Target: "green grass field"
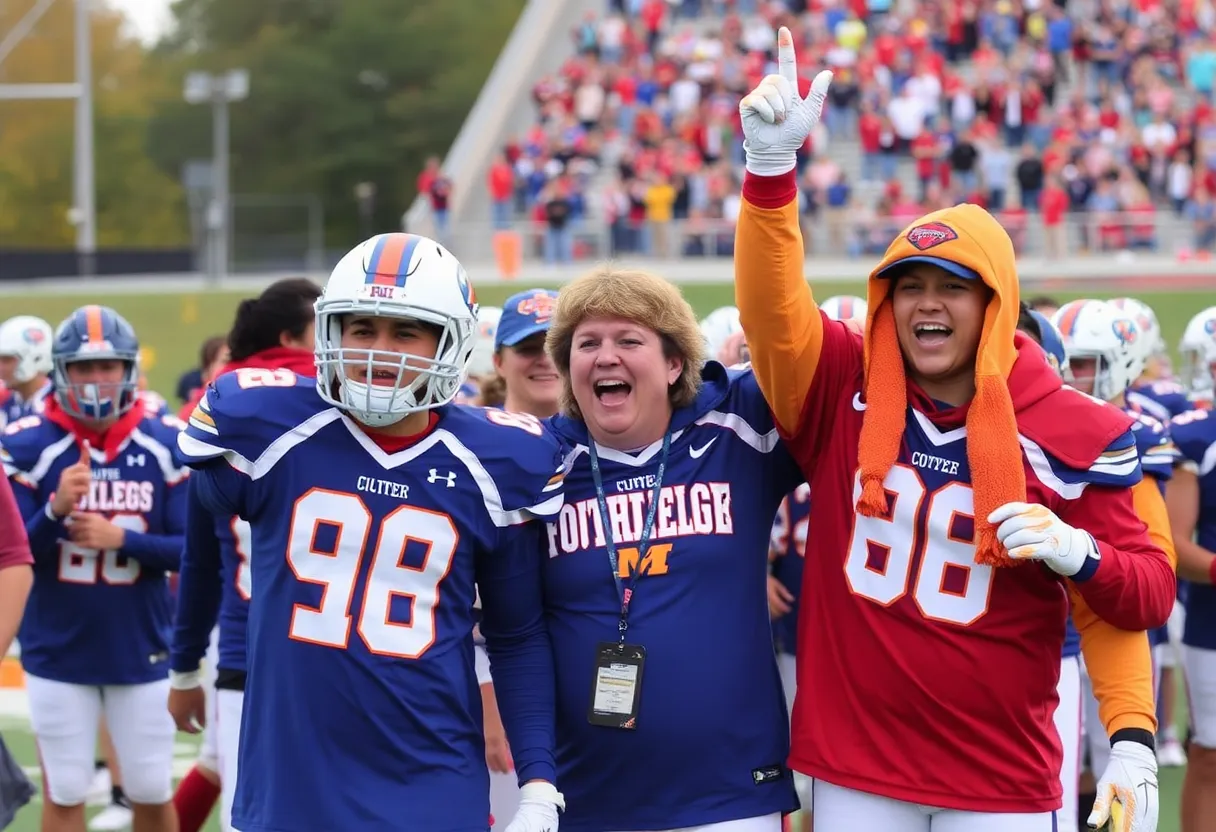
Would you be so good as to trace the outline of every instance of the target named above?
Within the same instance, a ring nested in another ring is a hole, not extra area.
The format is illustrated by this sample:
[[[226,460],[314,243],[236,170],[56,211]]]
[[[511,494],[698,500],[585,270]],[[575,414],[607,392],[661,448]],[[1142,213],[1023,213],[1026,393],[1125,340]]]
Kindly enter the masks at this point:
[[[179,374],[196,365],[199,346],[205,337],[226,332],[238,302],[250,293],[223,292],[192,294],[116,294],[110,297],[60,294],[4,297],[4,315],[36,314],[55,325],[73,309],[87,303],[104,303],[119,310],[135,327],[145,348],[144,362],[151,388],[171,397]],[[1174,349],[1189,317],[1216,301],[1216,293],[1142,292],[1133,294],[1153,307],[1158,314],[1166,342]],[[19,717],[0,715],[0,729],[14,754],[33,776],[37,777],[37,757],[27,721]],[[1178,832],[1178,801],[1183,769],[1163,769],[1160,776],[1162,813],[1159,832]],[[733,288],[729,285],[685,285],[684,294],[701,317],[716,307],[733,303]],[[182,734],[176,747],[175,776],[183,776],[193,761],[198,738]],[[522,283],[510,286],[489,286],[478,290],[479,300],[486,305],[500,305],[510,294],[531,285]],[[12,832],[37,832],[39,821],[40,798],[19,813]],[[864,294],[862,283],[817,283],[816,296],[822,299],[834,294]],[[1072,290],[1051,293],[1060,301],[1088,295]],[[213,832],[219,828],[213,818],[205,830]],[[1185,702],[1178,718],[1185,721]],[[1089,296],[1111,296],[1089,291]]]
[[[129,320],[135,328],[145,349],[144,364],[151,388],[171,399],[178,375],[197,364],[198,348],[206,337],[225,332],[231,323],[236,306],[246,293],[217,292],[196,294],[116,294],[110,297],[61,294],[47,295],[16,295],[3,297],[4,315],[30,314],[42,317],[55,325],[74,309],[83,304],[100,302],[113,306]],[[1143,292],[1136,295],[1156,309],[1168,344],[1175,347],[1185,325],[1192,315],[1216,301],[1216,293]],[[696,285],[684,286],[685,295],[699,315],[703,316],[716,307],[733,303],[733,288],[729,285]],[[511,286],[494,285],[478,289],[479,300],[486,305],[500,305],[510,294],[531,285],[521,283]],[[818,282],[815,289],[817,298],[844,293],[864,295],[864,285]],[[1084,296],[1075,292],[1052,293],[1061,300]],[[1027,289],[1026,296],[1035,294]]]
[[[38,786],[40,781],[34,740],[27,721],[10,712],[0,716],[0,731],[11,751]],[[1158,832],[1179,832],[1179,794],[1185,768],[1166,768],[1159,772],[1161,814]],[[175,747],[174,772],[175,780],[181,778],[193,765],[197,751],[198,737],[179,733]],[[39,832],[41,794],[18,814],[8,832]],[[1177,711],[1180,735],[1185,736],[1185,700],[1180,691]],[[216,810],[204,828],[204,832],[219,832]],[[101,805],[88,809],[90,817],[102,809]]]

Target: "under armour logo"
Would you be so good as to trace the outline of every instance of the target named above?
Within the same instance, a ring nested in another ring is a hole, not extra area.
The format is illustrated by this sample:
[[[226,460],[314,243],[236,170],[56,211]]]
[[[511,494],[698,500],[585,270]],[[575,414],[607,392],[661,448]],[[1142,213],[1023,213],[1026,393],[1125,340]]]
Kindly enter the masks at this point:
[[[428,479],[428,483],[435,483],[441,481],[446,482],[448,488],[455,488],[456,472],[448,472],[446,475],[440,476],[436,468],[431,468],[429,474]]]
[[[145,454],[141,453],[139,454],[127,454],[126,459],[127,460],[126,464],[130,467],[139,466],[141,467],[145,465],[146,461]]]

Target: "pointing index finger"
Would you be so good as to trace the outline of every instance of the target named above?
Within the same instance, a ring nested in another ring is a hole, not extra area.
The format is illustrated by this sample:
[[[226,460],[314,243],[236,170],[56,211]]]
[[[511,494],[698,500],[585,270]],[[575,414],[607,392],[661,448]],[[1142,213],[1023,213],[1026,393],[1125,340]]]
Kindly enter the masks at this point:
[[[786,79],[791,85],[796,95],[798,88],[798,80],[797,65],[792,34],[789,28],[782,26],[778,32],[778,44],[777,48],[778,66],[778,74]]]

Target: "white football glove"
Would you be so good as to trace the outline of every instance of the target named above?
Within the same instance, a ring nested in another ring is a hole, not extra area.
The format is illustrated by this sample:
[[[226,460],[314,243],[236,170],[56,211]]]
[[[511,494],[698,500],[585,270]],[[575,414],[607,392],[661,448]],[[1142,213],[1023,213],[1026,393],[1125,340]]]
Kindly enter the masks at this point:
[[[520,795],[519,808],[504,832],[558,832],[559,824],[559,810],[565,810],[564,797],[553,784],[546,782],[529,782],[520,787]]]
[[[820,72],[813,80],[808,98],[804,100],[799,93],[797,66],[792,35],[788,28],[782,26],[778,32],[778,74],[767,75],[757,87],[741,99],[739,107],[745,140],[746,169],[757,176],[774,176],[786,173],[795,168],[796,154],[820,119],[823,106],[833,73],[827,70]]]
[[[1087,825],[1092,829],[1098,829],[1110,819],[1110,832],[1156,832],[1159,813],[1159,799],[1156,756],[1153,750],[1140,743],[1132,741],[1118,741],[1113,744],[1108,764],[1097,785],[1094,807],[1087,820]]]
[[[1067,577],[1075,576],[1085,564],[1087,558],[1099,556],[1096,542],[1090,534],[1067,524],[1045,506],[1021,502],[1010,502],[1000,507],[989,515],[988,521],[997,527],[996,535],[1013,559],[1041,561],[1058,574]]]

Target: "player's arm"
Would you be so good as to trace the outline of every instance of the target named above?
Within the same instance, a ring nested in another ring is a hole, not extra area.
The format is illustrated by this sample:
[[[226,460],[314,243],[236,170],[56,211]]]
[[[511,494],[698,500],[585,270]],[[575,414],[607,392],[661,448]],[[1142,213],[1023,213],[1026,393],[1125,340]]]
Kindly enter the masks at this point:
[[[740,102],[739,110],[745,138],[746,169],[741,209],[735,232],[736,300],[757,377],[782,432],[792,438],[798,431],[804,406],[824,348],[824,321],[815,305],[804,275],[804,252],[798,218],[796,175],[796,154],[820,116],[832,74],[822,71],[815,79],[805,100],[799,94],[799,81],[792,33],[782,26],[777,37],[778,74],[768,77]]]
[[[1185,462],[1177,467],[1166,489],[1165,501],[1177,556],[1177,574],[1184,579],[1200,583],[1216,583],[1216,555],[1195,542],[1194,537],[1200,514],[1200,486],[1197,468],[1193,463]]]
[[[1131,487],[1134,512],[1144,521],[1151,542],[1164,553],[1173,569],[1177,570],[1178,558],[1174,542],[1162,485],[1156,477],[1146,473],[1140,482]]]
[[[736,228],[735,259],[735,291],[740,320],[747,337],[753,371],[781,429],[787,436],[795,434],[819,362],[824,339],[824,324],[804,275],[804,249],[799,223],[795,171],[768,177],[745,173],[742,204]]]
[[[1149,743],[1156,730],[1151,652],[1146,632],[1122,631],[1092,611],[1076,588],[1070,590],[1073,619],[1080,635],[1082,652],[1099,708],[1100,718],[1112,743],[1118,739],[1135,739],[1143,743],[1145,736],[1134,732],[1147,731]]]
[[[1085,474],[1086,484],[1078,498],[1065,501],[1061,517],[1073,527],[1088,533],[1095,545],[1094,553],[1086,557],[1080,570],[1068,576],[1091,610],[1112,625],[1130,631],[1150,630],[1165,624],[1173,607],[1176,593],[1176,579],[1173,566],[1165,552],[1154,540],[1146,523],[1137,513],[1133,488],[1143,480],[1133,435],[1130,429],[1113,442]],[[1168,536],[1168,521],[1162,515],[1152,518],[1159,536],[1164,527]]]
[[[554,661],[544,616],[543,567],[547,545],[543,523],[532,521],[499,529],[499,546],[478,558],[477,575],[483,614],[481,629],[493,667],[494,688],[520,784],[535,780],[556,783],[555,742],[555,680]]]
[[[179,574],[178,599],[170,650],[170,671],[179,676],[192,674],[196,676],[209,644],[210,635],[217,621],[222,592],[220,543],[216,535],[214,517],[203,504],[200,494],[204,477],[194,477],[187,483],[186,530]],[[179,686],[190,679],[179,678],[174,684]]]
[[[0,528],[6,531],[0,543],[0,658],[6,654],[21,622],[26,602],[33,583],[32,557],[24,528],[24,523],[7,478],[0,478]]]

